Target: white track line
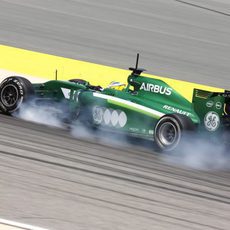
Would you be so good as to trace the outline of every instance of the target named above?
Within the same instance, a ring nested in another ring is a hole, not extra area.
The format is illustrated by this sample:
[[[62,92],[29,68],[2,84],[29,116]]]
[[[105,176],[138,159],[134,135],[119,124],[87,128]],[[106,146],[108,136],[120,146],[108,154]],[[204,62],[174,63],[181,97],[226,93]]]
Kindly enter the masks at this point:
[[[26,230],[49,230],[47,229],[34,226],[21,223],[15,222],[16,221],[11,221],[3,219],[0,218],[0,230],[9,229],[11,229],[7,227],[12,227],[12,229],[13,229],[17,230],[15,229],[21,230],[19,229]],[[7,228],[4,228],[4,224],[5,226]]]

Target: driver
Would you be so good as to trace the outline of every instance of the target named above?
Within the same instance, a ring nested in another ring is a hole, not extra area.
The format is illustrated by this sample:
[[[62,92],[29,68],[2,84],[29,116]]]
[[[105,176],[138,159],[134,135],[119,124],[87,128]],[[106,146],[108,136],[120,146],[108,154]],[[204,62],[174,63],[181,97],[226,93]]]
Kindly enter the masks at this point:
[[[126,85],[126,84],[120,82],[114,81],[112,81],[108,86],[107,88],[113,89],[121,91],[125,89]]]

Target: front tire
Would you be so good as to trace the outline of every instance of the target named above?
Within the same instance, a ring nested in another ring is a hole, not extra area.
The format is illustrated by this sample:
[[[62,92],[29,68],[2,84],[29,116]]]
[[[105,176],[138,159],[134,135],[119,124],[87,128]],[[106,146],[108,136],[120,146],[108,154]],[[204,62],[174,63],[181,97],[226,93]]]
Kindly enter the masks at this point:
[[[26,79],[22,77],[18,77],[14,76],[15,77],[9,77],[4,80],[3,81],[0,85],[0,106],[2,111],[7,114],[10,114],[18,110],[22,103],[29,99],[29,98],[34,92],[33,87],[29,80]]]
[[[154,140],[156,145],[159,150],[164,151],[171,151],[177,148],[181,142],[184,136],[186,131],[190,132],[195,130],[195,126],[189,117],[179,114],[169,114],[171,115],[166,115],[161,118],[157,123],[155,127],[154,136]]]

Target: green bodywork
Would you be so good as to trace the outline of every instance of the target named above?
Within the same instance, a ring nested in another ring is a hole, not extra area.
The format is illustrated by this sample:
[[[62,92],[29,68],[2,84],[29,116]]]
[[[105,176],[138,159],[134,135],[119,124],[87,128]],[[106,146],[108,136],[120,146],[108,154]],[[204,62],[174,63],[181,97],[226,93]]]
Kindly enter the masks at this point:
[[[112,88],[107,88],[100,90],[100,88],[92,86],[87,82],[75,82],[54,80],[46,82],[42,84],[33,84],[35,92],[36,98],[43,101],[50,100],[63,103],[68,106],[70,112],[75,113],[80,109],[89,108],[94,125],[119,131],[137,134],[147,138],[153,136],[155,126],[159,119],[165,115],[177,113],[182,114],[190,118],[194,124],[201,129],[205,130],[204,119],[209,110],[217,113],[221,120],[224,113],[224,106],[226,102],[226,98],[218,94],[213,96],[213,93],[195,89],[192,104],[168,84],[161,80],[147,77],[132,73],[127,80],[127,86],[123,90],[119,90]]]

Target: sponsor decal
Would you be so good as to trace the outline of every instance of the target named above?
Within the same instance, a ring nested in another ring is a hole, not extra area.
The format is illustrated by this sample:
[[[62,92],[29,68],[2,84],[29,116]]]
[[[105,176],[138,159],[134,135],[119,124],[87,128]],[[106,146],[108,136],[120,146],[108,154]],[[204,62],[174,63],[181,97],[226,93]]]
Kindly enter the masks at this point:
[[[164,105],[163,108],[164,109],[171,111],[175,113],[181,114],[184,115],[189,116],[192,114],[186,111],[184,111],[180,109],[172,107],[173,106]]]
[[[23,96],[24,94],[24,92],[21,84],[17,79],[13,79],[13,82],[17,84],[19,88],[20,95]]]
[[[124,99],[118,98],[113,96],[101,94],[102,93],[96,93],[96,92],[92,94],[94,97],[101,98],[107,100],[108,103],[118,105],[121,107],[132,110],[139,112],[158,119],[164,115],[166,115],[165,114],[153,109],[147,107],[130,101],[128,101]]]
[[[207,113],[204,118],[204,123],[205,127],[207,130],[212,132],[217,130],[219,127],[220,123],[220,119],[219,115],[215,112],[213,111],[211,111]]]
[[[222,107],[222,103],[220,102],[216,102],[216,106],[215,104],[216,109],[221,109]]]
[[[137,128],[132,128],[132,127],[128,129],[132,132],[138,132],[140,130]]]
[[[77,103],[79,100],[79,96],[81,92],[81,90],[77,90],[79,91],[74,91],[73,94],[73,101],[74,99]]]
[[[172,88],[168,87],[164,87],[162,86],[156,85],[149,83],[147,83],[143,82],[140,88],[140,90],[149,91],[149,92],[158,93],[164,95],[169,95],[167,96],[171,95],[172,91]]]
[[[212,101],[208,101],[207,103],[206,101],[206,105],[209,109],[210,108],[214,105],[214,102]]]
[[[111,120],[112,120],[111,116],[112,112],[113,111],[109,109],[105,109],[104,111],[103,120],[104,118],[104,123],[105,125],[109,125]]]
[[[101,124],[103,120],[103,116],[104,112],[102,108],[100,107],[94,106],[96,107],[93,107],[92,113],[94,122],[96,123],[94,124]]]
[[[65,98],[68,99],[70,99],[70,94],[71,90],[67,88],[61,88],[62,92],[63,93]]]
[[[117,128],[121,128],[125,126],[127,122],[127,116],[124,111],[119,110],[115,110],[97,106],[95,106],[92,111],[93,119],[95,124],[99,125],[100,124],[108,126],[116,127]]]
[[[154,134],[154,130],[149,130],[149,134],[152,134],[150,135]]]
[[[124,127],[126,125],[127,121],[127,117],[125,113],[126,112],[121,111],[121,114],[120,112],[118,122],[121,127]]]
[[[80,90],[75,90],[72,92],[72,96],[71,93],[71,89],[65,88],[61,88],[63,94],[65,98],[65,99],[74,100],[78,102],[78,97],[80,93]]]
[[[227,92],[223,94],[223,97],[228,98],[230,98],[230,92]]]

